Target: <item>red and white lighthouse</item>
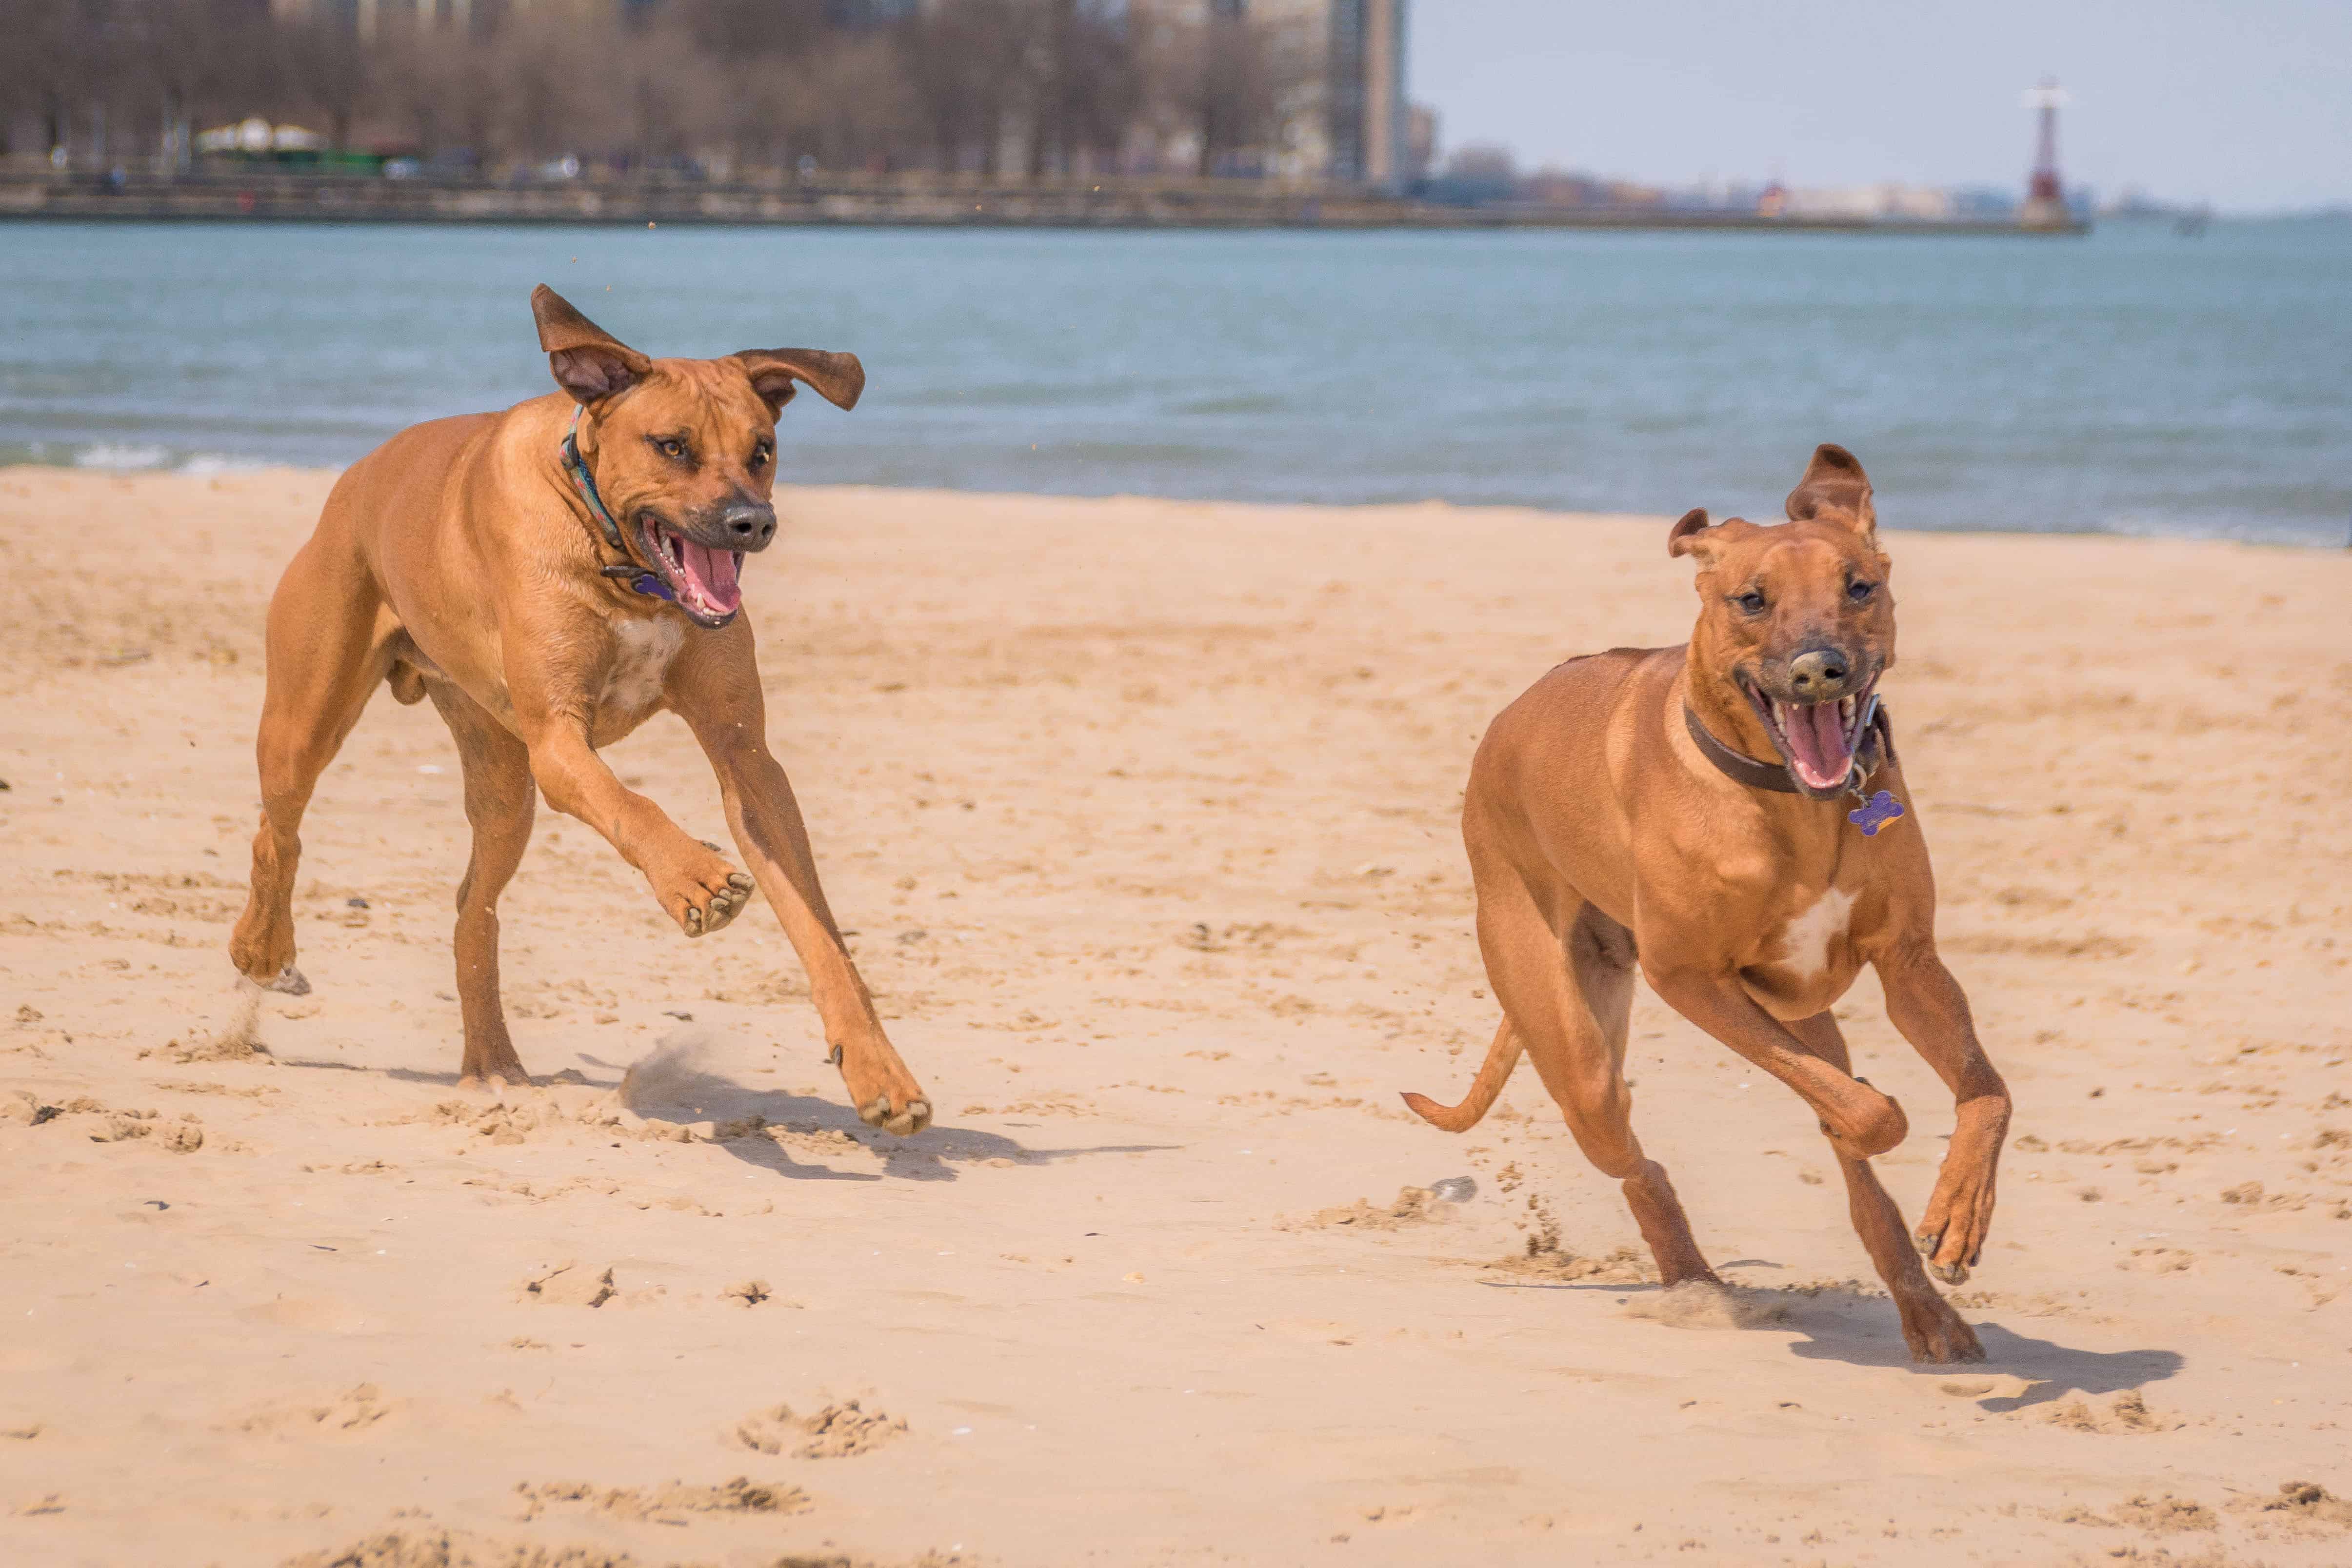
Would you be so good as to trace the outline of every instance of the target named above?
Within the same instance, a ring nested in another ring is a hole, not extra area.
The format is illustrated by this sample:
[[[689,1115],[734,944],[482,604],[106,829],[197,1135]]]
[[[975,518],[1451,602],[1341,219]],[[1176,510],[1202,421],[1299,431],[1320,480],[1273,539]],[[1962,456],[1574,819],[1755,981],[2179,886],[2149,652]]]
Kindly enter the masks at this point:
[[[2054,78],[2045,77],[2039,86],[2024,93],[2023,106],[2038,112],[2038,132],[2036,155],[2020,222],[2030,228],[2063,228],[2070,224],[2057,158],[2057,112],[2068,99]]]

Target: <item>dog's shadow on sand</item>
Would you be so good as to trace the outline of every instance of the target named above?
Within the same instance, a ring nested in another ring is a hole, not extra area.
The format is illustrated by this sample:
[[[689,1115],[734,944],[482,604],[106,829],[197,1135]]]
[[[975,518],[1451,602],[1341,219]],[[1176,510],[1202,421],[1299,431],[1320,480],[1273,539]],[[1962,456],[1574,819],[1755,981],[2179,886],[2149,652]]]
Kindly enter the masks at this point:
[[[1927,1364],[1911,1361],[1893,1303],[1885,1295],[1848,1285],[1788,1290],[1733,1281],[1719,1311],[1675,1311],[1672,1295],[1657,1283],[1527,1282],[1487,1280],[1481,1282],[1494,1288],[1547,1290],[1612,1296],[1637,1317],[1711,1328],[1749,1328],[1801,1334],[1788,1348],[1798,1358],[1905,1371],[1963,1383],[1971,1376],[2009,1375],[2025,1383],[2014,1393],[1994,1395],[1988,1381],[1975,1406],[1989,1414],[2006,1414],[2053,1403],[2071,1395],[2116,1395],[2170,1378],[2185,1368],[2185,1357],[2171,1350],[2093,1351],[2027,1335],[1966,1312],[1987,1354],[1981,1363]],[[1780,1267],[1759,1260],[1744,1260],[1722,1269]]]
[[[2019,1333],[1999,1322],[1969,1316],[1986,1354],[1983,1362],[1928,1368],[1911,1362],[1895,1322],[1893,1303],[1884,1297],[1826,1291],[1793,1304],[1787,1325],[1808,1336],[1789,1347],[1800,1358],[1927,1372],[1962,1379],[1970,1375],[2005,1375],[2025,1381],[2023,1389],[1975,1401],[1977,1407],[1990,1414],[2006,1414],[2053,1403],[2072,1395],[2096,1396],[2117,1394],[2168,1379],[2183,1371],[2187,1359],[2178,1352],[2155,1347],[2107,1352],[2084,1349]]]
[[[1786,1319],[1768,1325],[1792,1329],[1807,1337],[1790,1344],[1791,1354],[1802,1359],[1836,1361],[1857,1366],[1885,1366],[1962,1380],[1972,1375],[2004,1375],[2025,1381],[2022,1389],[1974,1401],[1987,1414],[2006,1414],[2055,1402],[2071,1395],[2099,1396],[2116,1394],[2170,1378],[2185,1368],[2185,1357],[2174,1351],[2152,1348],[2115,1351],[2086,1350],[2022,1333],[1962,1309],[1986,1351],[1983,1362],[1929,1367],[1912,1362],[1901,1335],[1893,1302],[1884,1295],[1848,1287],[1769,1293],[1786,1303]]]
[[[997,1162],[1023,1167],[1096,1155],[1162,1152],[1179,1145],[1139,1144],[1035,1148],[994,1132],[936,1124],[905,1140],[866,1125],[843,1103],[779,1089],[757,1088],[686,1061],[673,1060],[646,1073],[643,1065],[621,1091],[627,1104],[650,1124],[740,1123],[754,1117],[786,1134],[786,1142],[761,1132],[725,1139],[717,1145],[753,1168],[793,1179],[872,1181],[890,1179],[935,1182],[957,1180],[961,1165]],[[801,1154],[822,1153],[825,1140],[859,1145],[883,1161],[882,1171],[845,1171],[793,1158],[793,1144]],[[579,1059],[592,1067],[611,1071],[616,1066],[583,1054]]]

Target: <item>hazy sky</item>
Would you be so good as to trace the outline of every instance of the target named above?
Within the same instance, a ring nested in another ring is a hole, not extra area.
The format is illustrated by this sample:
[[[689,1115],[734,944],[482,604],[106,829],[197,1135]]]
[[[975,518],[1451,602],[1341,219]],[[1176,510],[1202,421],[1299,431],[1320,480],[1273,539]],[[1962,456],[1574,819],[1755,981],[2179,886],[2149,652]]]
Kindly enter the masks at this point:
[[[1443,146],[1500,141],[1530,166],[1547,163],[1676,185],[1711,175],[1812,185],[1895,180],[1931,184],[2021,184],[2032,158],[2031,127],[2019,93],[2045,73],[2057,76],[2074,99],[2062,119],[2061,164],[2070,183],[2089,183],[2105,198],[2135,185],[2162,198],[2209,201],[2221,210],[2266,210],[2352,202],[2352,0],[1412,0],[1409,90],[1440,110]]]

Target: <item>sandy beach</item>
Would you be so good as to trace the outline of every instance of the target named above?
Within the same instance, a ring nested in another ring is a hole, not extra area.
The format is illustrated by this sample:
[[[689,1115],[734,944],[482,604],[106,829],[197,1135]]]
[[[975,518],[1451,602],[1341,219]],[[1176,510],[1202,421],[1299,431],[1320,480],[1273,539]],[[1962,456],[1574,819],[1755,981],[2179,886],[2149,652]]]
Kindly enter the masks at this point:
[[[1482,1127],[1453,1138],[1412,1119],[1397,1091],[1458,1098],[1493,1028],[1455,819],[1471,749],[1491,715],[1560,657],[1687,636],[1690,567],[1664,556],[1665,520],[1423,506],[1335,510],[811,488],[790,493],[784,539],[748,572],[776,746],[800,791],[834,904],[940,1124],[904,1143],[861,1126],[845,1105],[793,956],[765,908],[688,944],[604,843],[550,811],[504,906],[506,998],[534,1092],[461,1098],[448,925],[467,846],[455,750],[433,710],[377,699],[325,779],[305,826],[299,936],[311,996],[242,998],[225,956],[253,832],[263,605],[332,478],[307,470],[139,476],[0,470],[0,1559],[13,1564],[598,1565],[1725,1563],[2333,1564],[2352,1551],[2352,554],[2201,543],[1891,533],[1902,659],[1885,687],[1939,876],[1942,945],[2019,1104],[1991,1244],[1957,1301],[1990,1353],[1980,1368],[1912,1368],[1812,1121],[1796,1099],[1642,993],[1634,1014],[1635,1124],[1743,1302],[1744,1327],[1673,1321],[1614,1185],[1588,1168],[1528,1070]],[[1864,1071],[1909,1110],[1912,1137],[1879,1166],[1915,1216],[1951,1126],[1949,1098],[1889,1027],[1868,977],[1840,1009]],[[716,788],[681,725],[659,718],[610,755],[688,828],[721,837]]]

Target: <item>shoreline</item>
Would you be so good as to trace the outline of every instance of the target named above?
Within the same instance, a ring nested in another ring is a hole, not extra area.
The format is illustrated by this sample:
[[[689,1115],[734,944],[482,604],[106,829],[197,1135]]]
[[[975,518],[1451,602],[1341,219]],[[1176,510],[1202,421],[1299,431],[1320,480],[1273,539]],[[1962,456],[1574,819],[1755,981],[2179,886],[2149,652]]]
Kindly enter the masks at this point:
[[[779,494],[923,497],[952,501],[1034,502],[1049,505],[1134,504],[1240,508],[1275,512],[1349,512],[1421,509],[1459,514],[1491,514],[1580,519],[1670,520],[1670,514],[1620,510],[1571,509],[1538,505],[1452,501],[1443,497],[1372,501],[1281,501],[1157,495],[1118,491],[1096,493],[971,489],[844,484],[781,482]],[[1882,522],[1880,532],[1893,538],[2084,541],[2227,546],[2249,549],[2352,554],[2352,524],[2344,541],[2270,539],[2150,532],[1910,528]],[[198,480],[268,475],[332,480],[344,467],[200,457],[201,466],[114,467],[37,462],[0,462],[0,479],[14,475],[78,476],[95,479]]]
[[[254,169],[181,175],[0,171],[0,221],[392,223],[440,225],[987,228],[1099,230],[1202,229],[1706,231],[2030,238],[2078,237],[2091,232],[2088,221],[2032,225],[2014,220],[1936,220],[1760,214],[1713,208],[1454,206],[1387,195],[1361,187],[1216,180],[1104,178],[1005,182],[915,175],[816,183],[583,182],[520,183],[308,174]]]

